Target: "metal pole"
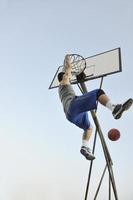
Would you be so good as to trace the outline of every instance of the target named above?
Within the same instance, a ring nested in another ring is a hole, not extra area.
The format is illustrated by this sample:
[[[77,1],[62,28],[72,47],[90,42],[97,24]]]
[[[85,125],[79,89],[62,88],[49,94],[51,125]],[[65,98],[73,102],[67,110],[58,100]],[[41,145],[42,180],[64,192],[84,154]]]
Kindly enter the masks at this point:
[[[91,160],[90,165],[89,171],[87,184],[85,196],[85,200],[87,199],[87,196],[89,188],[91,176],[92,171],[93,161],[92,162]],[[97,137],[97,130],[96,128],[95,132],[93,146],[92,152],[94,155],[96,143]],[[103,78],[102,76],[99,89],[103,88],[102,87],[103,82]],[[83,89],[86,90],[87,93],[87,88],[85,88]],[[97,108],[98,106],[98,100],[97,102]],[[82,83],[81,84],[82,86]]]
[[[97,126],[97,131],[98,131],[101,142],[103,149],[106,161],[108,168],[109,174],[113,189],[115,197],[116,200],[118,200],[117,190],[116,189],[114,177],[112,173],[112,160],[109,153],[107,146],[104,139],[103,134],[101,130],[101,128],[98,121],[97,117],[94,111],[91,111],[93,118],[94,121],[96,126]]]
[[[109,178],[109,200],[111,200],[111,186],[110,175]]]
[[[118,200],[117,190],[116,189],[114,177],[112,171],[113,173],[112,169],[112,165],[113,165],[111,157],[109,152],[104,138],[103,135],[101,128],[96,115],[95,111],[91,111],[91,114],[95,124],[97,130],[100,138],[104,153],[108,169],[109,174],[113,189],[115,197],[115,200]],[[85,84],[82,80],[80,83],[80,85],[83,91],[83,93],[87,92],[87,89]],[[88,192],[88,186],[86,189],[85,200],[87,200]]]

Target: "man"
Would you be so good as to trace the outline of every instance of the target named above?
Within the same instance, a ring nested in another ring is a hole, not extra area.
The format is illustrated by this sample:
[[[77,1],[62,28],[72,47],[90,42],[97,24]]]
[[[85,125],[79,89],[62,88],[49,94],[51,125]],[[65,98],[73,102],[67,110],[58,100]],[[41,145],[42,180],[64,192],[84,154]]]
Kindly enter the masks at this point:
[[[95,110],[97,106],[96,102],[98,101],[99,102],[106,107],[111,110],[112,113],[115,119],[119,119],[122,115],[124,111],[128,110],[131,106],[133,102],[133,99],[128,99],[124,104],[120,104],[114,105],[110,100],[103,90],[99,89],[96,89],[92,91],[85,93],[84,94],[80,96],[76,96],[76,95],[72,87],[70,82],[72,69],[71,60],[69,55],[65,55],[64,66],[64,70],[58,74],[59,88],[58,90],[60,99],[63,105],[64,110],[66,117],[69,121],[73,123],[80,128],[84,130],[82,138],[82,144],[80,152],[84,155],[87,160],[93,160],[95,157],[91,152],[90,148],[88,146],[88,142],[92,133],[92,126],[90,123],[88,116],[88,111]]]

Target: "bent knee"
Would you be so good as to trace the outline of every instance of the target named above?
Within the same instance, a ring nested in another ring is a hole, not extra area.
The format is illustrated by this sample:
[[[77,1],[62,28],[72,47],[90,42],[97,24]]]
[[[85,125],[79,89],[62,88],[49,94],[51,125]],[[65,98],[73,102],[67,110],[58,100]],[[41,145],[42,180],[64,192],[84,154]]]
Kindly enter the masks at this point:
[[[93,130],[93,126],[92,125],[84,132],[92,132]]]
[[[104,90],[100,89],[98,89],[96,99],[98,100],[101,95],[105,94]]]

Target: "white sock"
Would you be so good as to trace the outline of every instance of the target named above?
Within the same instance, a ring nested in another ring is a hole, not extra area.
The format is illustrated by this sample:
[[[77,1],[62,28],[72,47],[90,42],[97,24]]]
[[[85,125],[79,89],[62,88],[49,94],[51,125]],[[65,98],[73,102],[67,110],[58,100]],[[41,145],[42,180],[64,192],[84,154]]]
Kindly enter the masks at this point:
[[[88,147],[88,141],[86,140],[82,140],[82,146]]]
[[[109,100],[106,105],[107,108],[113,112],[113,111],[115,107],[115,105],[110,102],[112,101]]]

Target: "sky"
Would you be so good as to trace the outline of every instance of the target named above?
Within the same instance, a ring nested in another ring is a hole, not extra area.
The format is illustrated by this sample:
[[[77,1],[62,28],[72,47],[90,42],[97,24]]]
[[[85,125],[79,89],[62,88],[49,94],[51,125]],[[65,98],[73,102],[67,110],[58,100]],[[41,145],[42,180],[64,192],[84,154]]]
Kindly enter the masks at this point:
[[[58,96],[57,89],[49,90],[48,88],[59,65],[62,65],[66,53],[78,53],[85,57],[91,56],[120,46],[122,55],[122,72],[104,78],[103,84],[103,88],[109,96],[112,102],[117,103],[123,102],[128,98],[133,96],[133,86],[132,82],[133,66],[132,56],[133,48],[133,23],[132,25],[133,14],[132,10],[133,4],[131,0],[93,1],[87,0],[71,0],[66,1],[62,0],[49,1],[43,0],[0,0],[0,200],[62,200],[80,200],[84,199],[85,191],[90,163],[82,157],[80,153],[82,130],[71,124],[66,119]],[[114,120],[110,111],[99,105],[97,115],[113,161],[113,168],[119,199],[124,200],[133,200],[133,195],[132,184],[133,176],[132,171],[133,167],[132,150],[133,140],[132,127],[133,109],[123,115],[120,120]],[[98,137],[95,154],[96,158],[94,162],[88,199],[93,199],[96,190],[102,173],[105,166],[105,161],[99,139]],[[106,200],[108,197],[108,174],[107,171],[97,200]],[[120,130],[121,136],[119,140],[115,142],[111,142],[107,136],[107,132],[112,128],[116,128]],[[93,80],[86,83],[88,90],[99,88],[100,80]],[[74,86],[76,93],[81,94],[77,86]],[[92,147],[93,141],[93,135],[89,145]],[[89,114],[91,120],[93,125],[93,120]]]

